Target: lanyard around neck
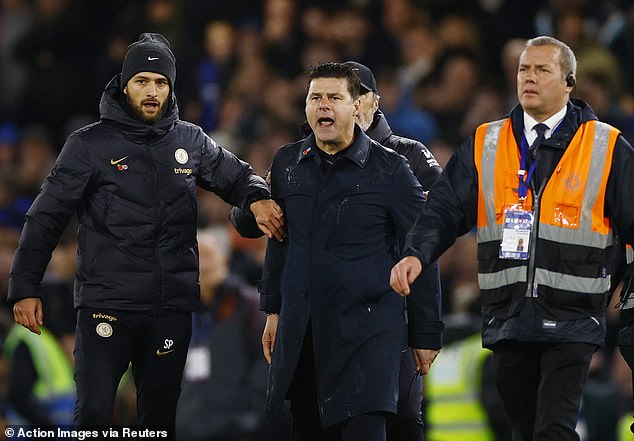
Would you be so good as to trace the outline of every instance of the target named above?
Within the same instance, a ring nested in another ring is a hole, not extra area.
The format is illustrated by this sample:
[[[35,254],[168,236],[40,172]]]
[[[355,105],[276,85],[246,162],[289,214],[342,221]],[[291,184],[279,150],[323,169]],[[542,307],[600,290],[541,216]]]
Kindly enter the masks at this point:
[[[528,189],[533,175],[536,167],[537,160],[535,159],[531,164],[527,173],[526,168],[526,164],[528,153],[528,143],[525,137],[526,136],[522,136],[522,141],[520,147],[520,168],[518,171],[518,176],[519,180],[518,191],[519,200],[523,202],[526,198]]]

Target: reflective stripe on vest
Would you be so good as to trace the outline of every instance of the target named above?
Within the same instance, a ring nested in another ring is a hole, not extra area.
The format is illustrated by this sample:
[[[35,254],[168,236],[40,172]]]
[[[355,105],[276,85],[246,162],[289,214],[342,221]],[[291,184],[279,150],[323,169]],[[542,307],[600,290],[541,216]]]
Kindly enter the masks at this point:
[[[435,365],[426,378],[425,390],[428,401],[426,412],[426,417],[428,424],[427,441],[488,441],[493,439],[493,434],[488,425],[488,418],[485,410],[480,401],[480,390],[482,386],[482,369],[484,361],[491,351],[482,348],[480,336],[475,335],[449,346],[443,349],[436,360]]]
[[[538,231],[538,238],[562,244],[578,245],[603,250],[613,244],[613,237],[609,220],[603,216],[605,194],[614,148],[619,131],[606,124],[594,120],[581,125],[546,184],[541,198]],[[517,174],[520,164],[520,152],[514,137],[510,120],[506,119],[481,125],[476,131],[474,142],[474,159],[479,178],[477,225],[477,239],[479,244],[494,241],[501,241],[504,210],[520,201],[517,194],[518,180]],[[610,277],[579,277],[537,267],[534,282],[557,289],[586,293],[602,294],[610,289]],[[526,264],[492,273],[479,273],[480,289],[494,289],[527,280]],[[530,211],[532,204],[532,193],[529,189],[523,208]]]
[[[611,166],[614,146],[619,132],[605,123],[591,121],[581,125],[546,185],[541,203],[539,233],[539,237],[553,241],[604,249],[614,243],[609,221],[604,217],[605,195],[609,173]]]
[[[22,326],[15,324],[11,329],[6,339],[4,349],[4,356],[11,360],[18,345],[23,341],[29,350],[38,377],[33,387],[33,392],[40,402],[52,412],[67,414],[70,407],[70,421],[63,421],[68,424],[72,423],[72,410],[74,406],[75,386],[72,367],[70,362],[56,338],[45,328],[41,328],[41,335],[36,335]],[[59,419],[50,414],[54,421]]]
[[[476,131],[474,146],[474,158],[479,177],[478,182],[477,238],[478,243],[502,239],[502,217],[498,220],[495,215],[504,209],[504,199],[497,198],[493,190],[493,184],[496,179],[496,164],[498,160],[498,152],[502,153],[513,152],[511,148],[503,150],[498,148],[498,142],[503,127],[505,133],[510,131],[510,120],[501,120],[480,126]],[[512,161],[513,157],[504,162],[516,163],[517,167],[515,174],[515,187],[510,188],[517,188],[517,174],[520,164],[519,150],[514,139],[507,140],[515,147],[516,161]],[[503,180],[502,185],[506,184],[506,174],[501,174],[497,178]],[[517,203],[517,194],[513,203]],[[529,192],[527,199],[531,196]]]

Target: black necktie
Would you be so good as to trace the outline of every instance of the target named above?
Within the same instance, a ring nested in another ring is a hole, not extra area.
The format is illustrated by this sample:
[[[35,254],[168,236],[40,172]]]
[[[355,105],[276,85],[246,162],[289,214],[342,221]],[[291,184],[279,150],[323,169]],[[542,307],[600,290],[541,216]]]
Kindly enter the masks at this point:
[[[538,123],[533,128],[537,133],[537,137],[531,145],[529,149],[533,157],[536,155],[537,149],[545,139],[545,133],[548,128],[547,124],[542,123]]]

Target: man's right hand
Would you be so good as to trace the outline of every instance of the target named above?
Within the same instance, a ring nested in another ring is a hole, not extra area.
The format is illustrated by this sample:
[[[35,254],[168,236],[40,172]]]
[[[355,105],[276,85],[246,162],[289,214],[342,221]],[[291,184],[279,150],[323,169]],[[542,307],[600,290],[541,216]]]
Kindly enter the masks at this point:
[[[402,296],[406,296],[410,294],[410,286],[422,271],[422,263],[416,256],[407,256],[400,261],[392,268],[390,278],[390,284],[393,290]]]
[[[269,365],[271,364],[272,354],[274,347],[277,329],[279,321],[279,314],[268,314],[265,325],[262,338],[262,343],[264,356],[266,360]]]
[[[41,298],[25,298],[15,302],[13,309],[15,322],[25,327],[36,334],[40,335],[41,333],[39,326],[43,326],[43,312]]]
[[[434,361],[439,353],[439,350],[427,349],[412,349],[416,366],[416,371],[422,375],[426,375],[430,372],[431,366]]]
[[[279,241],[282,242],[285,236],[284,227],[284,218],[283,211],[276,202],[270,199],[265,199],[254,202],[250,205],[250,209],[254,216],[257,224],[261,231],[266,234],[267,237],[274,238]]]

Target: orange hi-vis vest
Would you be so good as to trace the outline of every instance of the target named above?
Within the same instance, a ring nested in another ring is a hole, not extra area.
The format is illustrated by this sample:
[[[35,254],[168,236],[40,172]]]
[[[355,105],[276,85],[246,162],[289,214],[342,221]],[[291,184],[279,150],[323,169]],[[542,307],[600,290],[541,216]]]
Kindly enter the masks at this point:
[[[597,121],[588,121],[580,126],[536,201],[530,188],[522,205],[524,210],[533,211],[535,219],[531,235],[530,251],[532,255],[529,260],[498,263],[484,271],[480,268],[478,277],[483,294],[485,290],[498,290],[519,283],[528,283],[526,295],[530,296],[539,284],[559,291],[593,294],[606,294],[610,288],[610,277],[604,265],[580,274],[555,263],[545,264],[537,252],[542,242],[547,241],[562,255],[583,251],[584,259],[601,261],[614,240],[609,218],[604,217],[604,206],[607,183],[610,172],[615,143],[620,132],[607,124]],[[474,158],[479,180],[477,220],[477,240],[480,248],[483,244],[502,240],[504,210],[520,202],[517,191],[520,165],[520,150],[514,136],[510,118],[481,125],[476,131],[474,143]]]

